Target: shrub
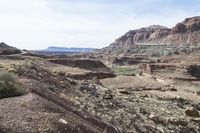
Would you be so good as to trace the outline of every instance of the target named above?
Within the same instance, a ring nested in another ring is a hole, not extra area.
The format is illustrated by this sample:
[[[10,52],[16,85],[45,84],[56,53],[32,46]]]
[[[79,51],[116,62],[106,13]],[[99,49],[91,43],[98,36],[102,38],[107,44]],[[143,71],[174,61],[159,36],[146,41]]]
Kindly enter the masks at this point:
[[[19,83],[17,81],[17,76],[11,73],[5,72],[0,72],[0,98],[5,98],[17,96],[24,95],[25,93],[26,92],[22,89],[20,87]]]
[[[200,65],[192,65],[187,68],[187,72],[191,75],[199,79],[200,77]]]
[[[4,65],[0,64],[0,68],[3,68],[3,66]]]

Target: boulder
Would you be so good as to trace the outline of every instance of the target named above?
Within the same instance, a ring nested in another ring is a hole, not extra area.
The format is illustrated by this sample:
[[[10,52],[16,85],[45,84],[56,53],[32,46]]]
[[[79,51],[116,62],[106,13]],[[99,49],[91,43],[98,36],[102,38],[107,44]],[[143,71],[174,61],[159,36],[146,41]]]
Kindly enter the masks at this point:
[[[63,119],[59,119],[59,122],[66,125],[67,124],[69,123]]]
[[[111,94],[104,94],[103,98],[109,100],[109,99],[113,99],[113,95]]]
[[[109,99],[113,99],[113,95],[111,90],[106,90],[104,96],[103,94],[103,98],[109,100]]]
[[[177,118],[171,117],[173,118],[170,118],[168,119],[169,123],[170,123],[177,126],[187,126],[188,124],[188,122],[187,121],[183,119]]]
[[[198,110],[193,107],[188,107],[185,111],[186,116],[193,117],[199,117],[199,113]]]
[[[149,117],[152,121],[158,124],[160,124],[167,125],[169,121],[168,120],[167,118],[153,114],[150,114]]]

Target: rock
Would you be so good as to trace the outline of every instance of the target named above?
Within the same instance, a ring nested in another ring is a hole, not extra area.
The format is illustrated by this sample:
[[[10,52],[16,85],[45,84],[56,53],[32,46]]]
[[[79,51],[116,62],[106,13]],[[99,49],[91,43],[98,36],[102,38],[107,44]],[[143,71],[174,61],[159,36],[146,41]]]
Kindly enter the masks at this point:
[[[175,88],[170,88],[166,90],[169,91],[173,91],[177,92],[177,89]]]
[[[130,93],[130,92],[126,90],[120,90],[119,93],[127,95],[131,94]]]
[[[144,108],[139,108],[139,112],[145,115],[149,115],[150,113],[150,111]]]
[[[142,133],[147,133],[148,131],[145,127],[138,124],[139,125],[134,124],[134,128],[137,129],[137,132]]]
[[[188,102],[188,101],[180,96],[177,96],[173,99],[182,104],[184,104]]]
[[[61,71],[57,73],[61,76],[65,76],[66,74],[66,72]]]
[[[92,91],[91,90],[91,95],[95,97],[98,97],[99,95],[96,90]]]
[[[63,119],[59,119],[59,123],[61,123],[67,125],[69,123]]]
[[[156,78],[156,81],[163,83],[166,82],[162,79],[160,79]]]
[[[196,133],[198,132],[193,129],[191,129],[187,127],[183,127],[181,128],[179,133]]]
[[[200,118],[193,118],[189,120],[193,121],[197,123],[200,123]]]
[[[113,99],[113,95],[111,94],[104,94],[103,98],[106,99]]]
[[[151,96],[147,94],[142,94],[141,97],[144,98],[150,98]]]
[[[105,94],[112,94],[112,90],[105,90]]]
[[[165,132],[162,127],[157,127],[157,129],[159,132],[160,133],[165,133]]]
[[[137,113],[136,109],[132,106],[126,109],[124,109],[125,111],[131,114],[136,115]]]
[[[94,83],[102,86],[102,84],[98,77],[96,77],[96,76],[92,79]]]
[[[185,112],[186,116],[193,117],[199,117],[199,113],[198,110],[193,107],[190,107],[186,109]]]
[[[150,113],[149,118],[155,122],[155,123],[160,124],[167,125],[168,123],[168,119],[164,118],[166,117],[159,116],[152,114],[151,115]]]
[[[187,30],[186,26],[182,23],[178,23],[173,29],[172,27],[172,32],[171,30],[172,34],[183,33],[187,32]]]
[[[195,95],[200,96],[200,91],[195,91]]]
[[[188,124],[188,122],[186,120],[182,119],[173,118],[169,118],[168,122],[169,120],[169,124],[170,123],[177,126],[181,125],[182,126],[187,126]]]
[[[186,21],[182,22],[186,25],[188,31],[191,32],[196,31],[200,29],[200,17],[194,17],[192,18],[188,18],[184,20]]]

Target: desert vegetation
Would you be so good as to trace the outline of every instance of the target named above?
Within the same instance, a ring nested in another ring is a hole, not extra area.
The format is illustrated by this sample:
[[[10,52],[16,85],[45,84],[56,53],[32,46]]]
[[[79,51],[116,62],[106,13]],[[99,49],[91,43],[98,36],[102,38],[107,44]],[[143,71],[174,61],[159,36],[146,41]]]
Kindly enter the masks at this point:
[[[123,67],[117,66],[112,68],[115,73],[119,75],[130,75],[135,76],[136,70],[136,68],[130,67]]]
[[[24,95],[25,93],[26,92],[22,89],[20,87],[19,83],[17,81],[17,76],[12,73],[6,72],[0,72],[0,98],[5,98],[17,96]]]

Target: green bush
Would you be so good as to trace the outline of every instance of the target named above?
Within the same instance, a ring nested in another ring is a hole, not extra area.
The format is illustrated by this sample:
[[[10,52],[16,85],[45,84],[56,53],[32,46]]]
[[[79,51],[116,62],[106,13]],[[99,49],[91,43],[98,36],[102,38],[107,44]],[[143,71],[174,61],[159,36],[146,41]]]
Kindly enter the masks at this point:
[[[112,68],[115,73],[119,75],[130,75],[135,76],[136,69],[135,68],[125,67],[115,67],[113,68]]]
[[[19,83],[17,81],[17,76],[11,73],[5,72],[0,72],[0,98],[5,98],[17,96],[24,95],[25,93],[25,91],[21,89]]]

